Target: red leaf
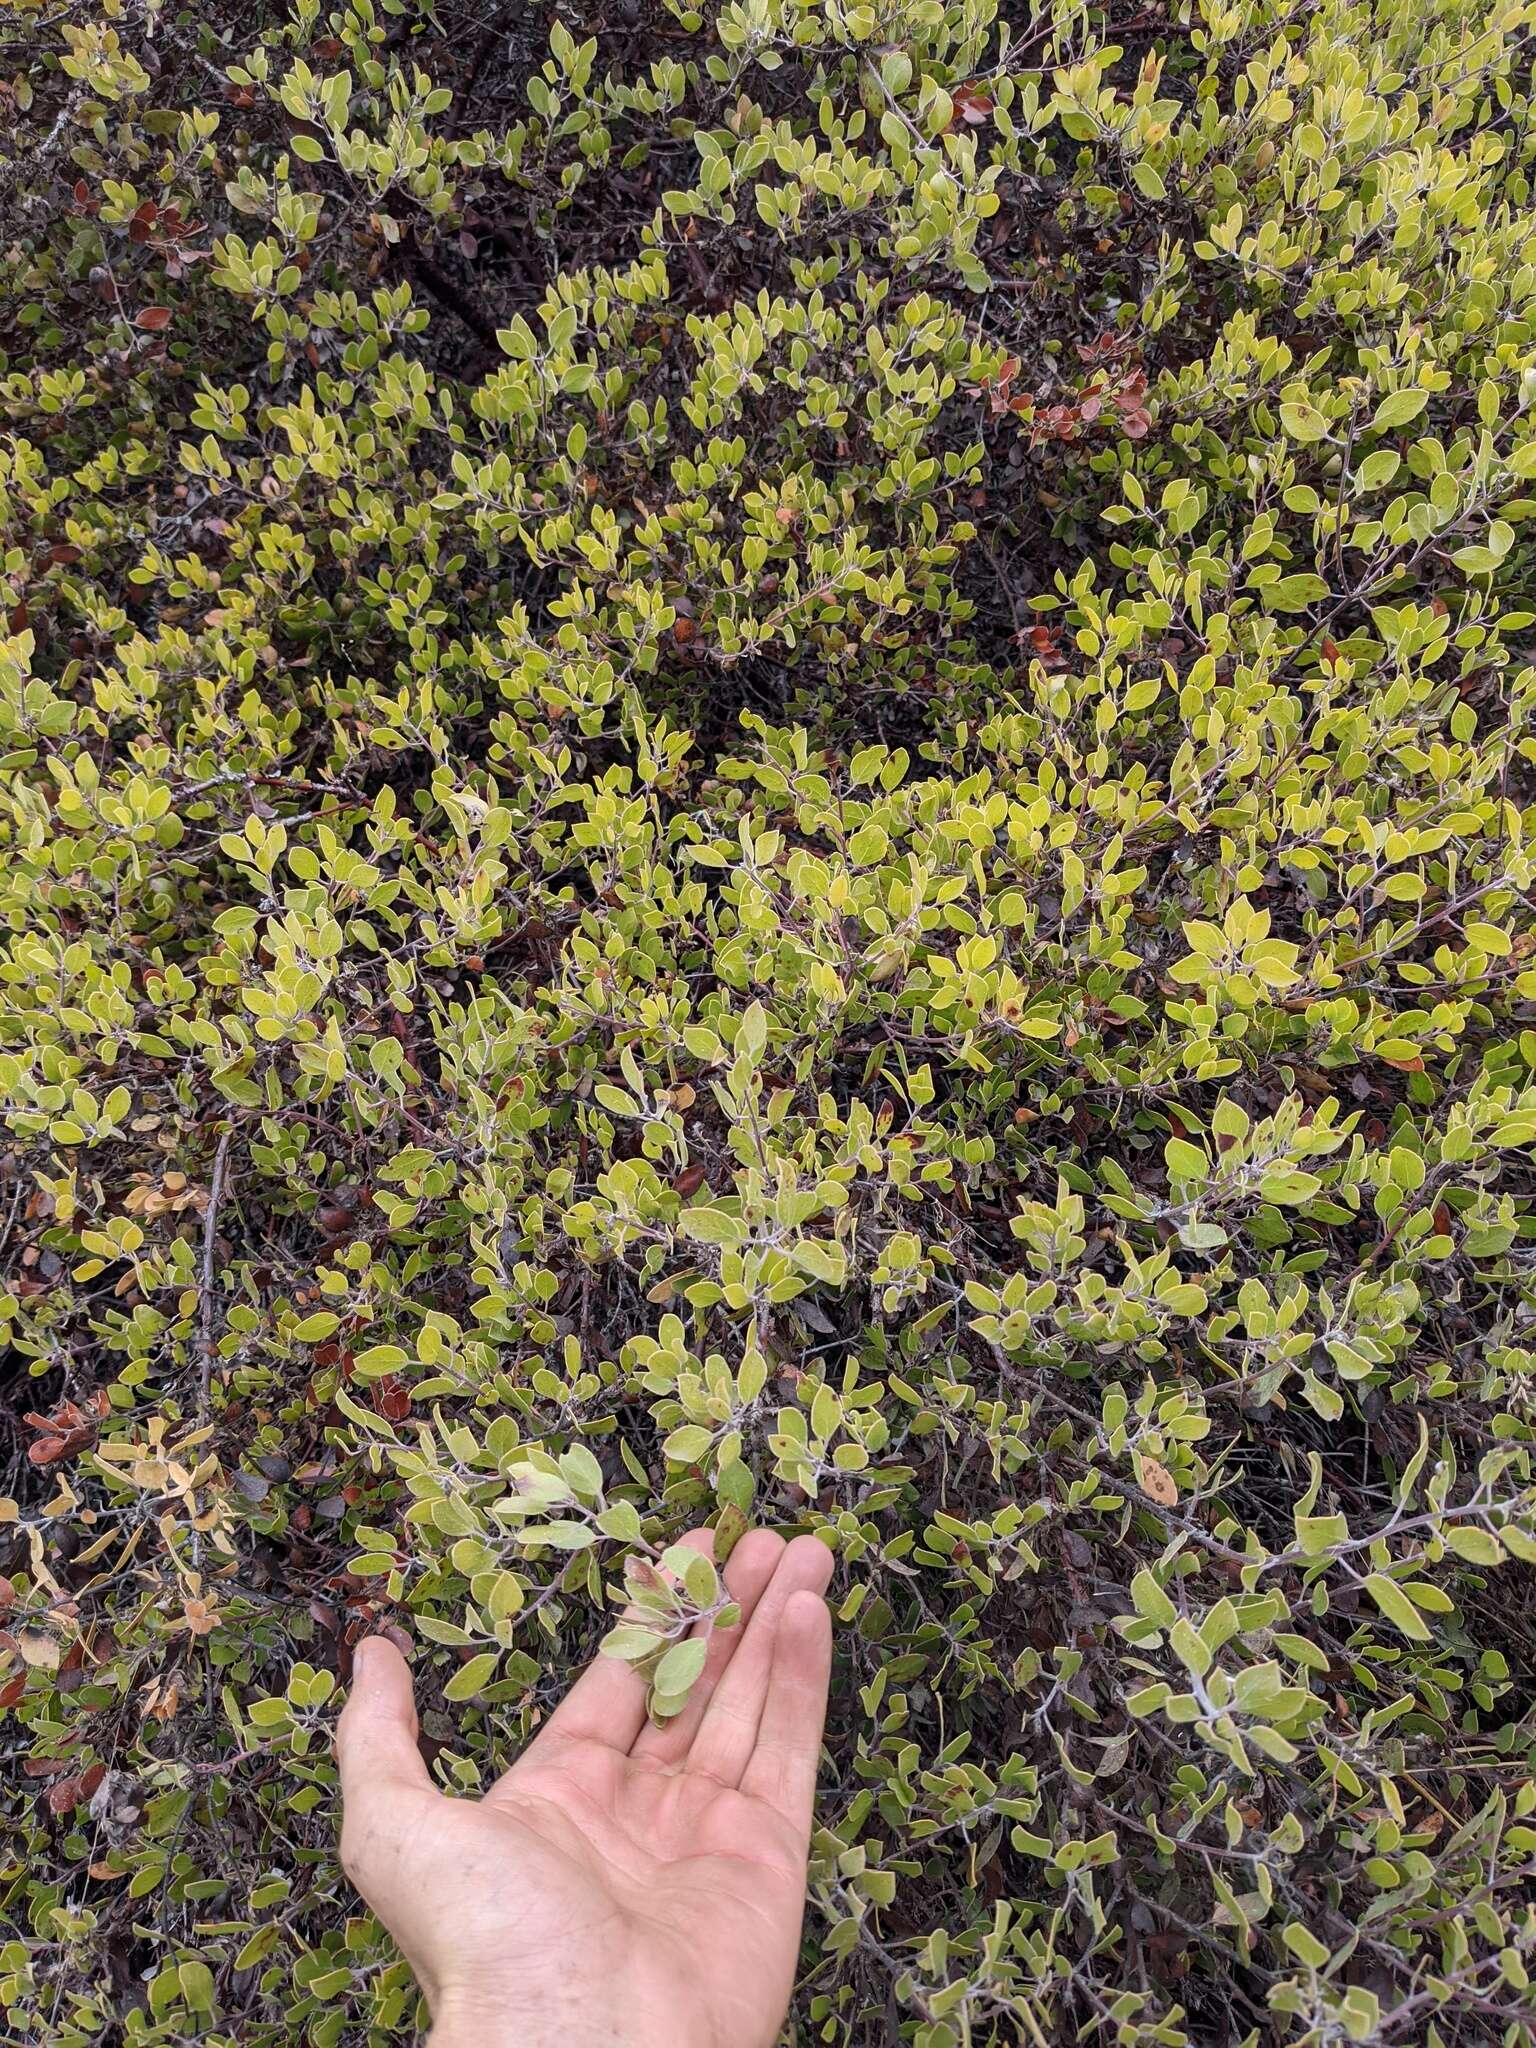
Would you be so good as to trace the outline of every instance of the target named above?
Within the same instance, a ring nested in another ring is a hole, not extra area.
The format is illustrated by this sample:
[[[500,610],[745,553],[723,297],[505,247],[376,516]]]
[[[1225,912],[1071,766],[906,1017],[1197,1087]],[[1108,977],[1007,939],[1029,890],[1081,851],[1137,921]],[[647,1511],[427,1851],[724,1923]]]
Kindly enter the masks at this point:
[[[53,1813],[60,1814],[73,1810],[80,1802],[81,1792],[81,1781],[73,1776],[57,1780],[50,1788],[47,1794],[47,1803]]]
[[[694,1194],[703,1183],[705,1176],[703,1167],[690,1165],[675,1176],[672,1183],[673,1189],[681,1196],[688,1197]]]
[[[172,318],[172,310],[166,307],[154,306],[143,309],[137,316],[136,324],[140,329],[150,332],[162,332],[170,326]]]
[[[956,116],[968,126],[983,126],[993,112],[995,103],[992,97],[975,85],[964,84],[956,88],[952,96]]]
[[[7,1709],[13,1705],[22,1697],[26,1683],[26,1675],[24,1671],[0,1686],[0,1711]]]

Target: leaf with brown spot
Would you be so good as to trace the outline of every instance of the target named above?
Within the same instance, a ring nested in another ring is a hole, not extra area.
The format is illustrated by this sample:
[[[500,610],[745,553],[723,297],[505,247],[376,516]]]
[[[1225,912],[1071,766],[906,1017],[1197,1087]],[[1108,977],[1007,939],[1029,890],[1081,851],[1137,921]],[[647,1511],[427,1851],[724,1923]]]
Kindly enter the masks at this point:
[[[1140,1461],[1139,1483],[1146,1496],[1160,1506],[1171,1507],[1177,1503],[1179,1497],[1176,1483],[1167,1468],[1157,1459],[1143,1455]]]

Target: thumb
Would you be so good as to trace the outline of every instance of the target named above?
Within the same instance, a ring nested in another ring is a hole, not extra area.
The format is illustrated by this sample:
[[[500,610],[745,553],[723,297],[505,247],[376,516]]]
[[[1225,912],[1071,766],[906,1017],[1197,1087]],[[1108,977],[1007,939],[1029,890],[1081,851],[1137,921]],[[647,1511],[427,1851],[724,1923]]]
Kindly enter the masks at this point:
[[[342,1860],[350,1875],[357,1877],[369,1844],[385,1834],[401,1796],[434,1790],[416,1745],[417,1723],[410,1670],[399,1650],[387,1638],[376,1636],[362,1640],[355,1653],[351,1692],[338,1722],[336,1743],[344,1806]]]

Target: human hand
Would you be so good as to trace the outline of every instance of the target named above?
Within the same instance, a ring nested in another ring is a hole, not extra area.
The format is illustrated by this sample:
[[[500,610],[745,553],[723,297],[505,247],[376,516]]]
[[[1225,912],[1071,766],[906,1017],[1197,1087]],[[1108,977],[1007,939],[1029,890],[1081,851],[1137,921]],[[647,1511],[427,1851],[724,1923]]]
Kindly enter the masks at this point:
[[[761,1529],[740,1538],[723,1573],[742,1614],[735,1628],[714,1631],[704,1669],[680,1715],[658,1727],[647,1720],[645,1679],[613,1657],[595,1658],[520,1758],[479,1802],[437,1792],[418,1753],[410,1668],[391,1642],[375,1636],[360,1644],[337,1741],[345,1811],[340,1854],[347,1873],[409,1959],[433,2014],[432,2048],[598,2048],[771,2048],[792,1990],[803,1912],[812,1806],[830,1670],[831,1628],[824,1595],[832,1554],[813,1536],[789,1542]],[[683,1540],[708,1551],[713,1533],[704,1529]]]

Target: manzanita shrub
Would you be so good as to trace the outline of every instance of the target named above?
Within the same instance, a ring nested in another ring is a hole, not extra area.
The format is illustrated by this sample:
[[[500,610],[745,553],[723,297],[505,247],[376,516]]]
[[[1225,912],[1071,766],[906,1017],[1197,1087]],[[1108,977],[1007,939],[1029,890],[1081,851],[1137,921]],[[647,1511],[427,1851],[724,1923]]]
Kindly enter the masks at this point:
[[[675,1711],[696,1660],[669,1651],[721,1594],[708,1570],[667,1594],[644,1567],[698,1521],[816,1531],[837,1553],[838,1657],[792,2039],[919,2048],[1529,2043],[1536,2035],[1536,1483],[1536,605],[1534,0],[1049,0],[1009,22],[993,0],[12,0],[5,17],[0,500],[0,1217],[6,1374],[0,1531],[0,2010],[16,2043],[338,2045],[408,2039],[421,2015],[409,1973],[338,1871],[331,1727],[359,1635],[386,1626],[412,1653],[433,1769],[468,1794],[502,1766],[603,1639],[628,1580],[650,1590],[619,1643]]]

